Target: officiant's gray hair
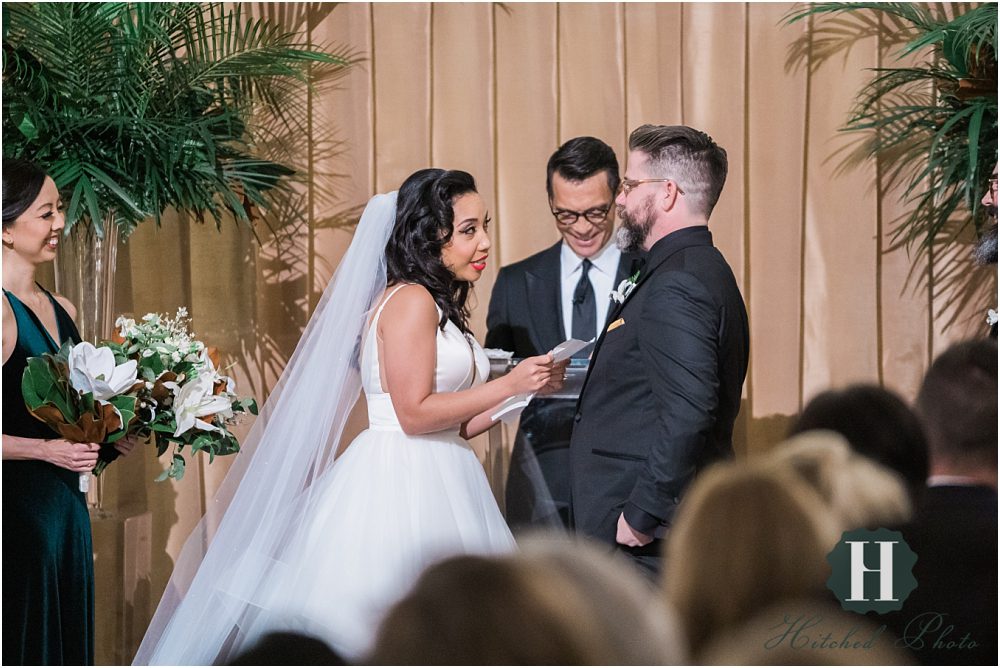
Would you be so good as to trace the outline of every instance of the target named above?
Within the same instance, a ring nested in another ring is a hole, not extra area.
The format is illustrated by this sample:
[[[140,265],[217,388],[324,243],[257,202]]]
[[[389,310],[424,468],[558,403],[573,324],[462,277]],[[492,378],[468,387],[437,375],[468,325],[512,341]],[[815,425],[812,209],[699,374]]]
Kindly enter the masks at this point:
[[[726,180],[728,169],[727,153],[707,133],[685,126],[670,126],[645,124],[635,129],[629,137],[629,150],[642,152],[648,156],[650,178],[669,178],[675,181],[686,197],[691,211],[709,218],[719,198]]]

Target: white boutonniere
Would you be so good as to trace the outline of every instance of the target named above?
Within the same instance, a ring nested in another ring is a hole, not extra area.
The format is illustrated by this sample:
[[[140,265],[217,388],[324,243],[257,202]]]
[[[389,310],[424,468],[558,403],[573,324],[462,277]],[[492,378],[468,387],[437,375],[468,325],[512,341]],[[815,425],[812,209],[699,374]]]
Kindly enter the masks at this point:
[[[622,304],[636,286],[639,278],[639,273],[638,271],[629,278],[622,281],[615,290],[610,293],[610,298],[617,303]]]
[[[987,324],[992,327],[995,324],[1000,320],[1000,315],[998,315],[998,311],[993,309],[989,309],[987,315]]]

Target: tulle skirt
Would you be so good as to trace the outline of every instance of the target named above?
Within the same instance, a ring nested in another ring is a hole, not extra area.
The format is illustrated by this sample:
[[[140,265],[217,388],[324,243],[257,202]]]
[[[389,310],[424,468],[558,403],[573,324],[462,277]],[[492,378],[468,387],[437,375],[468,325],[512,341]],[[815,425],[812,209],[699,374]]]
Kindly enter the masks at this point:
[[[275,629],[300,631],[322,638],[347,659],[361,658],[369,649],[379,622],[393,603],[404,595],[427,565],[456,554],[494,554],[512,551],[516,545],[488,484],[483,468],[469,444],[455,433],[409,436],[398,429],[374,427],[361,433],[318,484],[300,528],[283,556],[287,577],[276,577],[265,595],[267,612],[251,636]]]

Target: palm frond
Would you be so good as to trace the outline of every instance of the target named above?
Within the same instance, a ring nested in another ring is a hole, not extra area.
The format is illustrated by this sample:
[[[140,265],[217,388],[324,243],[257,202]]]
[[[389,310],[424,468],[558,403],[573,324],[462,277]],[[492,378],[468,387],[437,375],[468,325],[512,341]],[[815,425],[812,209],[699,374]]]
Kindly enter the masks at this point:
[[[301,40],[297,32],[272,19],[249,17],[239,3],[231,8],[221,3],[37,3],[4,5],[3,80],[3,139],[5,155],[30,157],[49,166],[58,185],[70,194],[66,227],[81,220],[100,228],[101,213],[112,209],[126,234],[146,217],[158,222],[166,208],[186,209],[200,219],[213,218],[219,225],[226,211],[246,223],[255,216],[249,206],[265,209],[272,194],[283,189],[293,169],[263,156],[259,144],[282,130],[300,132],[306,113],[303,100],[316,68],[339,74],[357,59],[346,49],[320,50]]]

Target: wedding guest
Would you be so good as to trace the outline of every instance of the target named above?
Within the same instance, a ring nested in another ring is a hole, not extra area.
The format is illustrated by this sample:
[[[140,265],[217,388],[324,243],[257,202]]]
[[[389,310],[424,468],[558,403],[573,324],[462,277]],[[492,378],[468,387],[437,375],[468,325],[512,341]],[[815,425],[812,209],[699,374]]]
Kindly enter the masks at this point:
[[[874,385],[857,384],[840,390],[829,390],[821,393],[810,400],[792,425],[789,436],[816,429],[831,430],[844,436],[855,451],[895,471],[903,477],[913,500],[917,499],[924,489],[928,472],[927,442],[921,424],[911,408],[895,393]]]
[[[843,436],[834,432],[815,430],[801,433],[776,446],[760,463],[790,469],[800,476],[823,500],[838,522],[838,533],[846,530],[894,526],[911,519],[912,505],[905,483],[899,474],[855,452]]]
[[[228,665],[239,666],[271,665],[282,666],[305,665],[348,665],[346,661],[335,652],[323,641],[311,636],[293,632],[274,632],[266,635],[255,645],[232,660]]]
[[[569,579],[586,604],[586,614],[596,619],[616,651],[617,663],[625,665],[676,665],[688,663],[686,644],[677,616],[626,557],[607,550],[589,539],[578,537],[571,539],[536,532],[520,539],[517,558],[527,561],[533,568],[548,569]]]
[[[919,585],[905,602],[902,612],[889,615],[890,627],[907,640],[920,663],[992,665],[997,664],[998,500],[997,490],[998,404],[997,342],[991,338],[954,344],[935,360],[925,376],[916,401],[916,411],[925,428],[930,448],[930,475],[927,489],[911,523],[902,528],[903,536],[918,558],[913,571]],[[927,625],[927,633],[917,634],[920,624]]]
[[[692,480],[711,463],[733,455],[733,427],[739,410],[749,353],[749,326],[744,302],[732,270],[714,243],[707,224],[724,186],[728,169],[727,153],[705,133],[688,127],[643,125],[630,134],[628,166],[616,199],[621,226],[617,234],[622,251],[648,250],[645,265],[632,288],[624,287],[592,354],[589,373],[581,391],[571,441],[572,514],[576,530],[622,550],[651,574],[660,569],[660,544],[672,525],[674,513]]]
[[[21,393],[21,379],[29,357],[57,352],[64,342],[81,340],[73,320],[77,311],[68,300],[47,290],[34,280],[39,266],[53,261],[65,223],[62,200],[53,179],[30,161],[3,159],[2,225],[3,355],[2,519],[3,523],[3,664],[10,665],[94,664],[94,584],[91,528],[85,496],[79,489],[79,474],[90,471],[96,463],[100,444],[68,442],[28,412]],[[132,441],[115,444],[124,454],[131,449]]]
[[[540,547],[519,555],[496,557],[465,556],[449,559],[427,569],[412,590],[388,614],[380,627],[371,663],[383,665],[603,665],[661,664],[683,662],[685,655],[662,607],[654,605],[630,566],[607,561],[606,556],[586,547],[557,556],[550,547]]]
[[[546,168],[546,187],[554,224],[562,239],[556,244],[519,262],[501,268],[493,288],[487,319],[486,347],[508,350],[518,359],[544,354],[570,337],[589,342],[602,332],[610,306],[610,292],[632,273],[637,254],[621,253],[613,241],[615,216],[614,196],[620,182],[618,161],[612,148],[598,138],[583,136],[567,141],[551,155]],[[576,399],[536,399],[523,411],[511,456],[511,467],[506,490],[506,517],[512,528],[567,525],[569,512],[569,445]],[[585,358],[591,353],[589,347],[576,355]]]
[[[840,532],[837,523],[814,491],[789,470],[734,462],[717,464],[706,471],[694,482],[681,507],[667,543],[667,563],[662,585],[668,601],[678,612],[696,662],[707,641],[719,634],[731,630],[771,604],[787,599],[823,597],[830,568],[825,558]]]
[[[974,256],[976,263],[982,266],[996,266],[998,258],[997,191],[997,165],[995,164],[987,185],[986,191],[980,201],[985,213],[986,221],[986,227],[976,244],[974,251]],[[995,340],[997,339],[997,321],[996,310],[988,316],[989,336]]]

